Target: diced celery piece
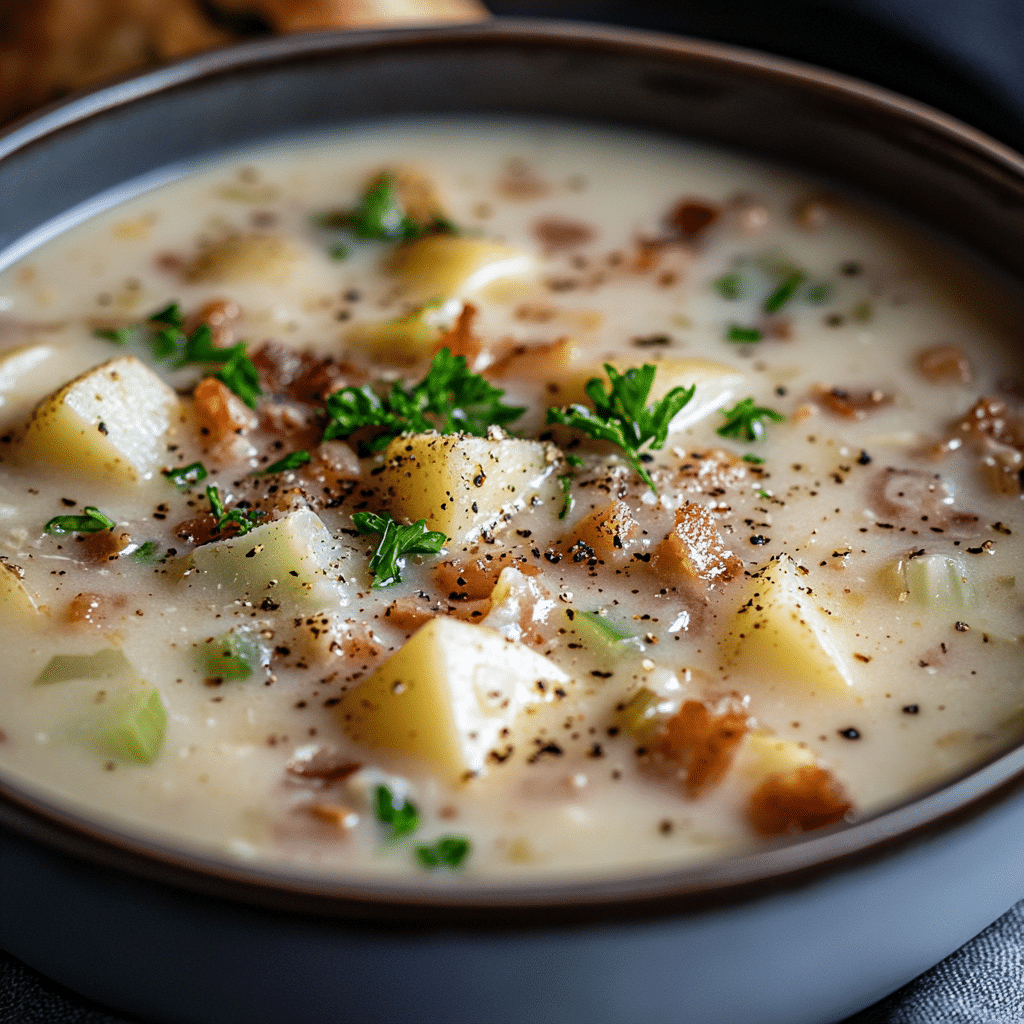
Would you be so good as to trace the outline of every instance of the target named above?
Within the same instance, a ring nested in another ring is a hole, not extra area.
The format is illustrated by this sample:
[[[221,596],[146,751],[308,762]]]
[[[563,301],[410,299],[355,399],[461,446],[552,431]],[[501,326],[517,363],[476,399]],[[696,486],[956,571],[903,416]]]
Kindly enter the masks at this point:
[[[205,668],[210,676],[230,680],[241,680],[249,678],[256,671],[267,664],[268,657],[257,637],[252,631],[245,628],[231,631],[210,641],[203,647]]]
[[[659,715],[658,709],[661,698],[653,690],[643,686],[623,705],[617,711],[615,720],[620,730],[643,744],[651,739],[661,723],[662,719]]]
[[[134,672],[132,666],[122,650],[117,648],[107,648],[90,655],[54,655],[35,679],[33,685],[45,685],[79,679],[106,679],[128,674]]]
[[[581,639],[590,646],[605,651],[619,653],[628,648],[638,648],[639,639],[619,626],[611,623],[598,612],[573,610],[571,619]]]
[[[908,559],[902,561],[902,573],[910,599],[921,605],[965,608],[973,606],[976,598],[974,582],[971,572],[963,559],[953,556],[932,554]]]
[[[122,760],[144,764],[153,763],[160,751],[166,734],[167,714],[158,689],[148,688],[133,693],[118,707],[112,718],[101,731],[99,737],[101,746],[112,755]]]

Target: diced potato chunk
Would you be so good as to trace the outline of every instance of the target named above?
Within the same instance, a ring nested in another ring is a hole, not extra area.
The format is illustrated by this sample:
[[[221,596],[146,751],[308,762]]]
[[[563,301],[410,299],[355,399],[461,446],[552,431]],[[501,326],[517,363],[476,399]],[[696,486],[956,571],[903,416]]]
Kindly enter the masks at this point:
[[[453,543],[468,541],[496,525],[505,516],[520,510],[536,495],[543,500],[558,500],[549,449],[540,442],[506,438],[498,440],[462,435],[419,434],[394,440],[385,451],[385,469],[375,477],[383,500],[391,514],[415,522],[424,518],[430,530],[444,532]]]
[[[484,239],[443,234],[427,236],[399,247],[388,263],[388,271],[401,280],[405,296],[411,301],[420,303],[467,296],[499,281],[528,275],[533,269],[533,260],[528,254],[505,245]]]
[[[394,365],[412,366],[428,358],[434,351],[445,330],[461,307],[458,302],[439,304],[435,303],[419,308],[408,314],[392,319],[355,324],[347,332],[346,341],[356,346],[375,359],[385,361]]]
[[[121,356],[98,366],[68,383],[38,404],[27,426],[21,445],[21,456],[25,461],[55,464],[84,475],[132,483],[155,475],[165,456],[167,435],[182,412],[177,394],[135,356]]]
[[[329,566],[333,551],[331,535],[317,515],[308,509],[301,509],[258,527],[245,535],[199,546],[188,559],[184,581],[218,592],[223,602],[246,601],[270,611],[282,607],[285,613],[319,610],[348,603]]]
[[[830,617],[805,581],[806,571],[787,555],[780,555],[770,561],[747,582],[741,604],[723,640],[721,649],[725,666],[770,674],[812,692],[847,692],[853,681],[851,670],[835,643]]]
[[[39,616],[41,610],[35,598],[25,586],[23,579],[23,571],[0,555],[0,614],[7,618],[35,619]]]
[[[550,660],[492,630],[443,616],[428,621],[405,645],[364,682],[344,696],[337,708],[344,731],[354,740],[364,744],[412,754],[428,761],[454,782],[483,773],[489,760],[501,759],[508,753],[509,737],[503,735],[524,708],[551,700],[554,688],[567,684],[570,678]]]
[[[0,353],[0,406],[8,404],[12,399],[16,399],[27,390],[36,390],[40,379],[52,381],[53,376],[51,366],[45,364],[50,364],[57,351],[55,346],[47,344],[27,344]],[[49,389],[44,384],[36,392],[37,396]]]
[[[650,397],[651,401],[661,400],[674,387],[688,388],[696,384],[694,396],[674,417],[670,426],[671,431],[679,431],[699,421],[712,412],[723,407],[732,400],[743,375],[730,366],[703,358],[672,357],[652,361],[657,370]],[[608,381],[603,362],[566,366],[552,381],[553,402],[562,405],[588,402],[585,386],[590,379],[599,378],[607,391]],[[620,374],[638,361],[607,360]]]
[[[302,260],[302,254],[291,242],[279,236],[259,234],[233,235],[208,246],[199,252],[185,271],[186,279],[191,282],[209,284],[234,284],[252,282],[261,282],[269,284],[285,284],[294,277]]]

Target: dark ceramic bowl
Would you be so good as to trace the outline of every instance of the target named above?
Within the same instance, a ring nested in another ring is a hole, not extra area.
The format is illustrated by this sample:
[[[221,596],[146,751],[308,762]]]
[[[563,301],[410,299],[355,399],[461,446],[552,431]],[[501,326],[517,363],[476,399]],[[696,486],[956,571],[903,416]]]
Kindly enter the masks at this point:
[[[612,881],[503,886],[474,883],[441,891],[415,883],[316,881],[183,853],[90,823],[0,781],[0,943],[31,966],[98,1001],[158,1021],[212,1024],[370,1022],[513,1024],[557,1020],[610,1024],[638,1021],[799,1024],[837,1020],[885,995],[961,945],[1024,894],[1024,749],[1017,748],[938,790],[851,826],[708,865]],[[669,37],[555,24],[496,22],[469,28],[299,37],[218,52],[123,82],[54,108],[0,136],[0,268],[96,209],[181,173],[197,158],[336,128],[352,121],[414,114],[521,114],[630,125],[719,143],[807,170],[913,213],[1018,277],[1024,277],[1024,161],[995,142],[933,110],[855,81],[759,54]]]

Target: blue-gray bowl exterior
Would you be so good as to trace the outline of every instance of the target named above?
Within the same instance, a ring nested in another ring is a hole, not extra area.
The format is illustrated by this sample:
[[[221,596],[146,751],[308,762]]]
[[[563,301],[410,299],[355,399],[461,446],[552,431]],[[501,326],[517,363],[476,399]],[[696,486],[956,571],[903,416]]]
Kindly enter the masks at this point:
[[[884,995],[954,950],[1024,895],[1024,750],[1018,747],[936,792],[851,826],[702,867],[618,880],[446,889],[306,879],[190,855],[91,824],[0,781],[0,943],[25,962],[93,999],[158,1022],[423,1022],[513,1024],[555,1019],[610,1024],[637,1020],[785,1024],[836,1021]],[[183,172],[192,163],[237,149],[329,131],[353,122],[436,113],[564,117],[635,126],[724,144],[821,174],[928,220],[1018,277],[1024,275],[1024,160],[971,129],[882,90],[763,55],[662,36],[557,24],[498,22],[468,28],[298,37],[220,51],[166,68],[62,104],[0,135],[0,268],[94,211]]]

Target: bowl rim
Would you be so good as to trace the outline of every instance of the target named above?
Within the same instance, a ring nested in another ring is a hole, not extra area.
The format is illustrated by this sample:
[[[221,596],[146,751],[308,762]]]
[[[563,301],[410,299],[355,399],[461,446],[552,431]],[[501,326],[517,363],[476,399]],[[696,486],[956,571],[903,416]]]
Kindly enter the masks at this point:
[[[31,785],[0,776],[0,826],[29,842],[105,870],[115,870],[177,888],[280,911],[412,927],[428,924],[443,907],[446,925],[520,927],[674,917],[748,902],[812,883],[825,876],[858,869],[948,834],[1024,791],[1024,740],[959,776],[850,824],[778,841],[753,851],[684,867],[660,867],[633,875],[570,880],[558,876],[485,882],[461,879],[457,886],[376,878],[344,878],[256,864],[180,847],[119,824],[106,824],[34,791]],[[846,75],[750,49],[657,32],[544,19],[495,18],[478,24],[317,33],[255,40],[203,53],[110,83],[47,106],[0,131],[0,160],[53,138],[81,122],[162,93],[242,71],[269,74],[278,65],[342,54],[350,56],[419,49],[513,45],[577,50],[628,51],[685,62],[689,67],[712,66],[749,79],[770,79],[823,95],[908,129],[938,136],[1019,183],[1024,182],[1024,157],[983,133],[922,103]]]

